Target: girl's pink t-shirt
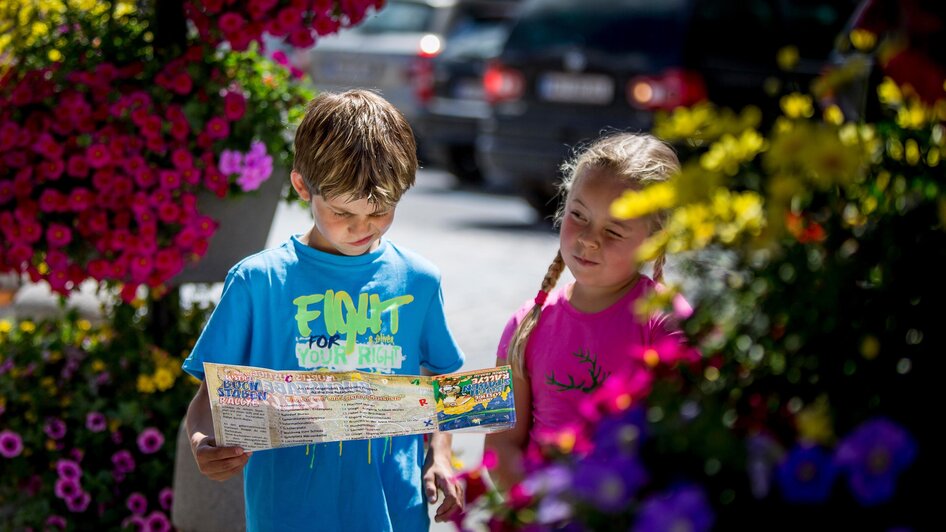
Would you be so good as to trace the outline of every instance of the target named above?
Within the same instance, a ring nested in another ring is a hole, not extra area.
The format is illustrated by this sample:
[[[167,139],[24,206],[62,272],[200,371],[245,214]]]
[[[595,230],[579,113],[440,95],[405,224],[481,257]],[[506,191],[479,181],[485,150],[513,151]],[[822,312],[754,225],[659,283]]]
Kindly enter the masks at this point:
[[[530,440],[537,441],[536,435],[558,430],[581,420],[579,406],[584,398],[598,388],[610,374],[625,371],[647,371],[646,365],[641,361],[640,352],[668,341],[683,342],[683,335],[670,315],[661,313],[642,321],[634,314],[634,303],[644,294],[655,289],[655,282],[642,275],[635,286],[612,306],[595,313],[584,313],[573,307],[567,300],[569,286],[553,291],[544,303],[541,316],[527,343],[524,362],[531,387],[533,424],[530,433]],[[498,348],[497,358],[505,361],[514,330],[535,303],[529,300],[506,325]]]

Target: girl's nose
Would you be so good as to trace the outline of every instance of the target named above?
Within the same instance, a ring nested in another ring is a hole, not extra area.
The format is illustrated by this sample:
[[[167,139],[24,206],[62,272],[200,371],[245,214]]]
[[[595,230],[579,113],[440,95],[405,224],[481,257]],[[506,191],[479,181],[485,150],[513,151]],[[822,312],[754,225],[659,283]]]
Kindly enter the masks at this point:
[[[590,248],[594,249],[598,247],[598,243],[596,239],[587,233],[583,233],[578,236],[578,242],[584,247]]]

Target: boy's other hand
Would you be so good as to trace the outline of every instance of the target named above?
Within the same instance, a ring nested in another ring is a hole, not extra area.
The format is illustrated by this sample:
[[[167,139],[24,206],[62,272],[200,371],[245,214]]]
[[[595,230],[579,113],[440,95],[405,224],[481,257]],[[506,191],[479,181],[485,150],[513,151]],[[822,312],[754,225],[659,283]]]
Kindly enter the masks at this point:
[[[444,493],[444,500],[437,509],[435,516],[435,521],[440,522],[448,521],[454,514],[463,510],[464,504],[464,499],[462,485],[456,478],[452,466],[445,459],[438,458],[428,461],[426,470],[423,476],[424,492],[430,504],[435,503],[438,497],[437,493],[438,489]]]
[[[193,448],[195,458],[200,472],[212,480],[224,481],[239,473],[247,463],[252,453],[244,451],[241,447],[220,447],[216,446],[214,437],[205,436],[196,442]]]

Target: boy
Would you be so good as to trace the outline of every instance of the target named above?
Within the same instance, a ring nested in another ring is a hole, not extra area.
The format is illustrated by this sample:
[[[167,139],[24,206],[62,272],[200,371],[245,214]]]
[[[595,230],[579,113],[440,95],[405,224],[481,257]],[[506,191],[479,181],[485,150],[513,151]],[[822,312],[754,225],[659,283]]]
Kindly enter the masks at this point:
[[[399,198],[414,182],[417,165],[414,137],[404,117],[379,95],[355,89],[341,94],[322,93],[309,104],[295,137],[295,159],[290,182],[303,200],[311,203],[314,227],[280,246],[246,258],[229,271],[221,300],[183,367],[203,382],[203,361],[290,370],[309,369],[358,370],[404,374],[456,372],[464,358],[446,325],[438,270],[430,263],[382,238],[391,225]],[[454,481],[450,458],[451,436],[433,433],[425,461],[421,435],[283,448],[251,453],[236,447],[216,447],[206,384],[202,384],[187,412],[186,425],[199,470],[210,479],[225,480],[244,468],[247,530],[428,530],[429,520],[420,485],[429,501],[434,503],[439,488],[445,497],[435,520],[443,521],[462,508],[460,488]]]

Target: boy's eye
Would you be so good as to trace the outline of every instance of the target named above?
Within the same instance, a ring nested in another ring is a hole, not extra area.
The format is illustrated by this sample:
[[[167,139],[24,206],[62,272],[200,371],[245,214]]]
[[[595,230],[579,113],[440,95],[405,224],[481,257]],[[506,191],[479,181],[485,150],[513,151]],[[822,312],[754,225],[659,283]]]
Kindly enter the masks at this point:
[[[345,212],[334,212],[335,216],[339,217],[346,218],[351,216],[351,213]]]
[[[391,213],[389,212],[391,211],[385,211],[381,212],[376,212],[371,214],[370,216],[376,218],[380,218],[386,216]]]

